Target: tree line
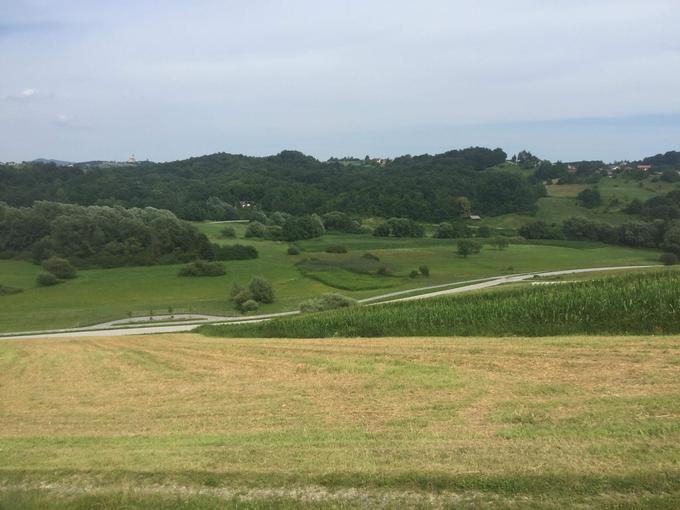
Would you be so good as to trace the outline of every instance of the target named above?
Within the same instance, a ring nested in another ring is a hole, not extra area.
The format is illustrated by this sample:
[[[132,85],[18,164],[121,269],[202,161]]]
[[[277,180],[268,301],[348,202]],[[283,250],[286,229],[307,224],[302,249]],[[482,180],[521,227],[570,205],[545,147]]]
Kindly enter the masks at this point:
[[[45,201],[89,205],[166,209],[187,220],[221,220],[251,217],[255,208],[264,211],[281,211],[298,216],[339,211],[356,216],[401,217],[422,221],[440,221],[457,216],[459,205],[453,197],[466,197],[477,214],[493,215],[534,210],[537,200],[544,192],[542,185],[516,173],[493,169],[507,159],[502,149],[470,148],[435,155],[403,156],[389,161],[382,166],[361,162],[351,165],[339,160],[323,162],[295,151],[285,151],[270,157],[252,157],[222,153],[162,164],[146,163],[138,166],[106,168],[92,167],[64,167],[47,164],[0,165],[0,200],[14,207],[27,207],[37,201]]]

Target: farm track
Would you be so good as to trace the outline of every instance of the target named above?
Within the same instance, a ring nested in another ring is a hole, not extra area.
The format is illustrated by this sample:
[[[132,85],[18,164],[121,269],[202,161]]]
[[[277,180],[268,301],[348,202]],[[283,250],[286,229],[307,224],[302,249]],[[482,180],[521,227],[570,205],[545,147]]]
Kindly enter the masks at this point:
[[[124,319],[108,322],[83,328],[20,332],[0,334],[0,340],[7,339],[56,338],[104,336],[121,336],[181,332],[190,331],[201,325],[208,324],[217,325],[255,323],[298,314],[299,310],[269,314],[246,317],[225,317],[197,314],[178,314],[173,316],[139,317],[130,320]],[[522,282],[537,276],[547,277],[596,272],[643,269],[662,266],[656,265],[642,265],[640,266],[618,266],[594,268],[588,268],[506,275],[424,287],[402,291],[392,292],[360,300],[359,303],[373,305],[427,299],[485,289],[505,284]],[[131,326],[142,322],[144,326]],[[419,292],[425,293],[410,295]]]

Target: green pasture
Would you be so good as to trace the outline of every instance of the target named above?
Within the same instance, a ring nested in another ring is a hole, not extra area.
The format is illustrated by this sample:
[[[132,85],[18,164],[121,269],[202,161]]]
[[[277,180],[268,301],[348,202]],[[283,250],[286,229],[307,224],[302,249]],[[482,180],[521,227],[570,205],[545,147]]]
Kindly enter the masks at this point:
[[[658,252],[591,243],[513,244],[503,251],[486,246],[480,254],[464,258],[456,256],[455,240],[378,238],[367,235],[327,235],[322,238],[297,243],[303,250],[299,256],[287,256],[287,243],[262,240],[224,239],[218,237],[223,224],[199,224],[200,228],[216,242],[250,244],[258,248],[259,259],[242,261],[226,261],[227,274],[221,277],[181,278],[177,276],[178,265],[81,270],[78,278],[53,287],[39,288],[34,281],[40,268],[27,261],[0,260],[0,285],[25,289],[20,294],[0,296],[0,331],[6,332],[82,326],[126,317],[165,314],[171,309],[176,313],[236,314],[227,296],[234,281],[245,285],[253,275],[262,275],[272,281],[276,295],[276,303],[262,306],[258,314],[296,309],[301,301],[326,292],[339,292],[355,298],[372,297],[392,290],[403,290],[497,275],[545,270],[620,265],[639,265],[657,263]],[[365,253],[373,253],[394,273],[390,276],[378,276],[371,271],[357,271],[354,262]],[[408,278],[409,273],[421,265],[428,265],[431,277]],[[332,244],[346,245],[350,251],[346,254],[327,254],[323,249]],[[324,267],[317,270],[304,261],[314,258],[324,263]],[[235,224],[238,235],[242,237],[245,225]]]

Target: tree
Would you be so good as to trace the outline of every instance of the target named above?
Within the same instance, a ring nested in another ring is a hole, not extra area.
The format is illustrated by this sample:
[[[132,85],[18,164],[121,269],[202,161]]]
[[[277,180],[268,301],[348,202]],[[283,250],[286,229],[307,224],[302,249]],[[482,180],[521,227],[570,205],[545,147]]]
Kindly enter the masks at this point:
[[[661,247],[666,251],[680,256],[680,225],[676,225],[671,228],[665,233]]]
[[[599,206],[602,204],[602,200],[599,190],[595,189],[586,188],[577,195],[578,200],[580,201],[582,206],[588,208],[594,208]]]
[[[265,235],[265,228],[264,224],[263,224],[258,221],[251,221],[246,228],[245,235],[246,238],[263,238]]]
[[[248,288],[253,299],[258,302],[267,304],[275,302],[273,287],[270,281],[260,276],[254,276],[250,282]]]
[[[384,222],[376,226],[373,231],[373,236],[380,237],[388,237],[390,234],[391,228],[390,230],[390,226],[388,223]]]
[[[496,236],[498,237],[493,238],[492,243],[498,250],[502,250],[508,247],[509,243],[508,239],[506,237],[500,236]]]
[[[465,258],[471,254],[478,254],[481,250],[482,246],[481,243],[475,240],[462,239],[457,242],[457,253]]]
[[[454,208],[457,215],[462,218],[469,218],[472,213],[472,205],[470,201],[467,197],[463,196],[459,196],[454,199]]]
[[[678,256],[674,253],[663,253],[660,258],[660,260],[664,265],[669,266],[676,265],[678,262]]]
[[[430,276],[430,272],[429,267],[425,265],[421,265],[419,268],[419,271],[421,275],[425,277],[429,277]]]
[[[490,237],[491,233],[491,229],[487,225],[483,225],[478,228],[478,233],[479,237],[486,238]]]

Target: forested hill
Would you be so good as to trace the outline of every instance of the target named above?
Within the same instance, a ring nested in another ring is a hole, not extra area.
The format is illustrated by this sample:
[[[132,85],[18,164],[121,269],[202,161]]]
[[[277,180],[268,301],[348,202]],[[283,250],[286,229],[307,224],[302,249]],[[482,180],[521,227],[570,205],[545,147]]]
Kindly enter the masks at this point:
[[[543,189],[517,172],[500,171],[492,168],[506,161],[506,153],[500,149],[470,148],[436,155],[404,156],[385,162],[350,160],[321,162],[296,151],[285,151],[270,157],[252,157],[221,153],[162,164],[147,163],[126,167],[104,168],[59,167],[51,164],[25,164],[18,166],[0,166],[0,200],[14,206],[29,206],[35,201],[44,200],[85,205],[121,205],[127,207],[153,207],[171,210],[184,219],[227,219],[236,213],[231,207],[247,200],[263,211],[282,211],[297,214],[338,210],[363,216],[404,217],[427,221],[439,221],[455,217],[459,212],[455,197],[465,196],[470,200],[475,214],[494,215],[533,209]]]

